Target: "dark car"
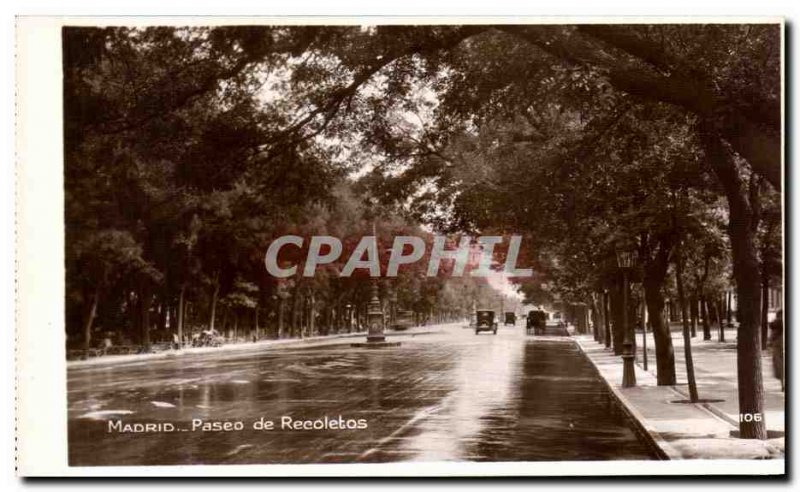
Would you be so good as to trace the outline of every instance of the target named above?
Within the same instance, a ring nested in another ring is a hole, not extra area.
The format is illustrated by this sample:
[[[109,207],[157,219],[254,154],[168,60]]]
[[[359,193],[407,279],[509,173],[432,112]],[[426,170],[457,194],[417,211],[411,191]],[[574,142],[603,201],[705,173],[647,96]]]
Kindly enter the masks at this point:
[[[531,310],[528,315],[526,326],[526,330],[529,335],[532,330],[535,335],[543,335],[545,331],[546,322],[547,318],[547,313],[541,310]]]
[[[490,310],[478,310],[476,314],[477,321],[476,319],[475,333],[476,335],[482,331],[492,331],[495,335],[497,332],[498,324],[495,320],[495,315],[494,311]]]
[[[504,325],[515,325],[516,323],[516,313],[512,312],[506,312],[505,315]]]

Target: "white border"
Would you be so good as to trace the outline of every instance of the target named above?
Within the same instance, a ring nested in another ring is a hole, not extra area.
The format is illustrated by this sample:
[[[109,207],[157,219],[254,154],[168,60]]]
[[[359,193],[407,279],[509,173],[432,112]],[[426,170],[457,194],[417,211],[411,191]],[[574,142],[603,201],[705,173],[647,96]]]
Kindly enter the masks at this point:
[[[16,185],[17,225],[17,280],[16,331],[18,462],[20,474],[37,475],[66,466],[66,416],[64,411],[67,407],[64,338],[64,258],[62,124],[60,31],[56,22],[39,19],[32,22],[23,21],[18,25],[16,66],[17,84],[17,181]]]
[[[602,476],[632,477],[658,475],[775,475],[784,474],[785,460],[698,460],[666,461],[620,461],[499,462],[416,462],[365,464],[240,465],[208,465],[101,467],[72,467],[65,469],[52,469],[52,475],[85,476],[152,476],[167,477],[206,476],[297,477],[461,477]]]
[[[720,460],[649,462],[612,461],[596,462],[404,463],[343,465],[239,465],[152,467],[68,467],[66,435],[66,374],[63,341],[64,284],[63,277],[63,177],[62,173],[60,25],[135,24],[173,24],[194,25],[247,23],[254,24],[284,23],[307,24],[446,23],[561,23],[588,22],[781,22],[779,17],[673,17],[656,19],[634,16],[617,18],[564,16],[540,17],[402,17],[380,16],[356,19],[339,17],[233,17],[211,18],[159,17],[52,18],[30,17],[18,19],[16,68],[17,86],[17,283],[17,327],[18,427],[25,430],[18,443],[19,473],[26,476],[455,476],[605,475],[624,476],[651,475],[779,474],[784,472],[785,461]]]
[[[410,24],[427,25],[537,24],[544,25],[571,24],[607,24],[611,22],[631,24],[683,24],[687,23],[714,24],[748,23],[753,24],[780,23],[784,20],[782,16],[662,16],[658,17],[638,16],[622,16],[611,18],[603,16],[455,16],[451,15],[437,16],[390,16],[382,15],[354,17],[350,16],[242,16],[229,15],[212,17],[204,16],[182,16],[164,15],[162,16],[138,16],[134,17],[116,16],[99,17],[81,16],[50,17],[20,16],[19,20],[73,26],[175,26],[240,25],[406,25]]]

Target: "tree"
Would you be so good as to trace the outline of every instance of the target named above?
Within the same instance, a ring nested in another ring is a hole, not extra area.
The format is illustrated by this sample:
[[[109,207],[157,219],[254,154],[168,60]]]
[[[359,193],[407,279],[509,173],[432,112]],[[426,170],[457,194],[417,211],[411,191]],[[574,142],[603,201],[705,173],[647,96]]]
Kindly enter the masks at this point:
[[[254,153],[271,127],[287,125],[288,115],[260,103],[255,85],[263,76],[254,62],[277,67],[307,46],[316,34],[301,30],[233,28],[109,28],[64,28],[65,158],[68,320],[83,311],[86,345],[96,311],[107,318],[107,328],[122,328],[113,313],[128,312],[137,337],[145,347],[150,344],[151,310],[159,312],[159,328],[163,328],[169,311],[176,312],[178,331],[182,334],[187,296],[201,295],[195,284],[205,282],[211,285],[208,322],[214,323],[215,299],[233,285],[233,276],[220,273],[249,268],[273,225],[251,216],[292,216],[292,210],[325,197],[335,171],[328,150],[303,142],[273,153],[270,161]],[[98,299],[119,309],[98,308]],[[86,268],[87,261],[97,267]]]
[[[707,157],[726,193],[730,215],[728,230],[731,242],[733,269],[736,285],[739,317],[739,325],[737,331],[737,367],[739,388],[739,406],[741,414],[762,415],[762,420],[749,422],[744,418],[740,424],[740,433],[743,438],[766,439],[767,435],[763,417],[764,397],[760,351],[760,291],[758,283],[760,270],[754,236],[756,225],[754,218],[752,205],[740,174],[740,167],[727,146],[710,127],[703,137]]]

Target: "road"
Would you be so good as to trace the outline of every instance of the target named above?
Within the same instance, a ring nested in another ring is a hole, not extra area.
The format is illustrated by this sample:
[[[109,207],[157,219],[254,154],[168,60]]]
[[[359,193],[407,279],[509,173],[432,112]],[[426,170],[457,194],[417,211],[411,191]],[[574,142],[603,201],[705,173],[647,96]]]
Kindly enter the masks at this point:
[[[341,463],[407,461],[507,461],[653,459],[649,449],[638,438],[577,346],[550,326],[548,336],[528,337],[521,324],[500,328],[497,335],[475,333],[458,325],[446,325],[440,333],[403,339],[401,347],[381,349],[351,348],[349,342],[315,347],[266,349],[256,352],[234,351],[68,369],[69,413],[69,457],[71,465],[240,464],[255,463]],[[273,422],[272,430],[253,429],[254,422]],[[227,422],[233,430],[208,430]],[[331,428],[349,425],[354,429]]]

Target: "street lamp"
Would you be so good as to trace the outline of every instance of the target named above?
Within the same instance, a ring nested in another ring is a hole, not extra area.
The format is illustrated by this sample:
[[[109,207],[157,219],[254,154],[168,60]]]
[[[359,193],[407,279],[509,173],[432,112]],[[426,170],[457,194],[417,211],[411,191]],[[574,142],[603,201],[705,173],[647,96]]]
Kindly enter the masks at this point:
[[[356,347],[367,347],[374,348],[399,346],[401,342],[387,342],[385,336],[384,331],[385,319],[383,309],[378,294],[378,283],[377,278],[372,278],[370,286],[370,299],[368,303],[367,316],[368,330],[366,343],[352,343],[351,346]],[[375,222],[373,220],[373,236],[377,244],[378,239]]]
[[[623,282],[623,331],[624,335],[623,344],[623,377],[622,386],[625,388],[636,386],[636,381],[634,365],[635,354],[633,352],[633,343],[631,331],[631,326],[628,317],[629,280],[628,275],[633,266],[635,260],[633,251],[625,249],[621,249],[617,251],[617,262],[622,274]]]
[[[368,311],[367,315],[368,323],[368,327],[367,342],[381,342],[385,341],[384,330],[384,314],[378,295],[378,287],[376,279],[372,279],[371,286],[371,293],[370,300],[368,304]]]
[[[384,322],[385,322],[383,309],[378,294],[378,283],[377,278],[371,278],[371,293],[370,300],[368,304],[368,314],[367,312],[368,327],[367,342],[378,343],[385,341],[384,330]],[[375,221],[373,221],[372,228],[372,232],[377,246],[378,239]]]

